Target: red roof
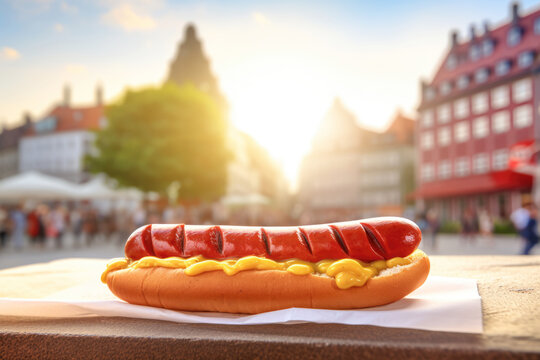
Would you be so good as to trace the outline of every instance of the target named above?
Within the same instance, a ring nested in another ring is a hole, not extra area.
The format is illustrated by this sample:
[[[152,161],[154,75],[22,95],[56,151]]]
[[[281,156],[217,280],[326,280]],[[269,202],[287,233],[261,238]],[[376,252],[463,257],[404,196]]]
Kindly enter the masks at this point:
[[[100,105],[88,107],[75,107],[57,106],[45,116],[30,127],[26,135],[34,135],[42,132],[40,129],[40,124],[44,126],[44,123],[52,120],[54,125],[43,130],[43,133],[62,132],[80,130],[95,130],[100,128],[102,120],[104,116],[104,106]]]
[[[499,191],[508,190],[531,189],[533,180],[532,176],[507,170],[477,175],[461,178],[457,178],[422,184],[420,188],[415,191],[413,195],[417,198],[432,198],[461,196],[473,194],[494,192]]]
[[[471,60],[468,55],[471,45],[476,44],[481,45],[483,40],[486,39],[485,34],[477,36],[474,41],[470,40],[464,43],[457,44],[449,50],[434,77],[431,84],[436,87],[446,81],[455,81],[462,75],[472,75],[476,70],[486,67],[490,68],[491,72],[487,82],[491,81],[495,78],[500,78],[493,74],[493,69],[498,62],[502,60],[512,60],[513,64],[509,72],[505,76],[511,76],[523,70],[515,65],[516,57],[521,53],[528,50],[540,51],[540,34],[534,32],[534,22],[540,15],[540,9],[519,18],[518,24],[522,30],[522,37],[520,43],[514,46],[507,45],[507,34],[512,25],[511,21],[489,31],[488,36],[495,41],[493,52],[488,56],[482,56],[476,60]],[[455,54],[467,59],[466,61],[461,61],[453,69],[449,69],[445,64],[450,54]],[[453,86],[453,90],[449,95],[457,90]]]
[[[400,111],[395,116],[391,123],[385,131],[384,133],[393,133],[398,143],[413,143],[416,121],[403,115]]]

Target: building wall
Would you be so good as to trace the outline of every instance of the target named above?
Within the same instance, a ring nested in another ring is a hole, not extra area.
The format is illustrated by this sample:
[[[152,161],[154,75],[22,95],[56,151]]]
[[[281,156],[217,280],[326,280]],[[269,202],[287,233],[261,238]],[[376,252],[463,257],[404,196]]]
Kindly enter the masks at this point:
[[[418,124],[419,157],[420,165],[417,174],[418,184],[458,177],[463,177],[473,174],[478,174],[507,169],[508,149],[515,143],[533,138],[535,122],[534,118],[538,119],[538,113],[535,109],[535,99],[538,95],[534,88],[533,76],[528,76],[507,82],[465,95],[453,101],[443,102],[435,106],[425,108],[420,113],[420,120]],[[525,83],[530,90],[530,94],[527,100],[518,101],[515,97],[514,85]],[[487,104],[485,111],[474,111],[472,99],[478,96],[485,96]],[[503,89],[507,89],[506,106],[495,105],[495,93]],[[456,113],[456,104],[460,101],[467,101],[467,115],[460,118]],[[527,124],[520,123],[518,113],[524,109],[530,114]],[[450,108],[450,120],[441,120],[441,110],[444,106]],[[481,136],[479,122],[484,122],[486,126],[485,131]],[[505,117],[507,129],[500,127],[501,117]],[[446,160],[450,166],[450,171],[441,170]],[[478,159],[483,156],[488,160],[484,167],[480,165],[484,162]],[[447,144],[443,139],[447,130],[449,139]],[[461,170],[462,163],[466,161],[466,170]]]
[[[91,150],[94,137],[93,133],[89,131],[74,131],[72,132],[62,132],[25,137],[21,141],[19,146],[20,162],[20,171],[38,171],[70,180],[79,182],[87,179],[88,175],[85,171],[84,166],[84,158]]]
[[[531,192],[530,182],[514,179],[501,185],[495,180],[498,176],[512,174],[508,169],[508,159],[510,148],[516,143],[540,138],[540,120],[539,107],[540,11],[536,10],[524,16],[520,15],[519,6],[512,4],[511,20],[493,29],[486,26],[482,34],[477,34],[472,27],[470,38],[460,43],[456,33],[452,34],[450,48],[443,57],[443,61],[430,81],[422,83],[422,96],[416,130],[417,158],[418,208],[422,211],[435,206],[443,218],[459,219],[465,208],[487,208],[493,217],[506,217],[520,205],[522,192]],[[481,192],[455,189],[453,198],[436,195],[436,190],[457,183],[465,185],[474,184],[474,179],[492,183]],[[525,54],[533,54],[524,63]],[[478,76],[485,70],[486,77]],[[519,37],[509,36],[518,33]]]
[[[0,178],[5,178],[17,174],[19,167],[19,154],[17,148],[9,148],[0,151]]]
[[[394,215],[403,215],[406,207],[407,196],[413,186],[413,172],[414,150],[412,144],[406,145],[395,144],[392,146],[359,148],[355,150],[333,152],[322,154],[318,153],[309,155],[304,159],[300,176],[298,201],[303,207],[306,216],[305,222],[316,222],[339,221],[373,216]]]

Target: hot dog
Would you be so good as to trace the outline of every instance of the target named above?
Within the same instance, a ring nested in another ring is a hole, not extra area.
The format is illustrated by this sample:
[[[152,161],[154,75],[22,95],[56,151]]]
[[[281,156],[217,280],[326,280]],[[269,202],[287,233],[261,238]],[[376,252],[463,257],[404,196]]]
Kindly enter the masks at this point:
[[[417,248],[421,240],[421,232],[413,222],[402,218],[383,217],[356,221],[295,227],[262,227],[171,225],[154,224],[141,227],[128,238],[125,248],[126,258],[111,261],[101,278],[116,296],[130,303],[190,311],[210,311],[240,313],[257,313],[291,307],[304,307],[334,309],[348,309],[383,305],[400,299],[422,285],[429,272],[429,261],[426,255]]]

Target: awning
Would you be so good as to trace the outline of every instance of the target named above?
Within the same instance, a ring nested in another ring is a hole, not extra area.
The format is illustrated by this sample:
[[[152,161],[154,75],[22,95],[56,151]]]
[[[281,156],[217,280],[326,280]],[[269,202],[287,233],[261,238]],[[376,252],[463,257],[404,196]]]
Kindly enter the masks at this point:
[[[476,175],[460,178],[456,178],[422,184],[412,195],[413,198],[433,198],[462,196],[480,193],[487,193],[508,190],[529,190],[532,188],[533,176],[515,172],[511,170],[505,170],[481,175]]]

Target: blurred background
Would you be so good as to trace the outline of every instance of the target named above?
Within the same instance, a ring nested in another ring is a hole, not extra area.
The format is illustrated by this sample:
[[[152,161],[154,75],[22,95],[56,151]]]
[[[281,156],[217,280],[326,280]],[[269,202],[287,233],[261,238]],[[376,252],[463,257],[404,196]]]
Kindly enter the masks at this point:
[[[377,216],[402,216],[415,220],[425,234],[421,247],[432,254],[539,254],[536,209],[540,203],[538,154],[540,134],[540,3],[532,1],[373,2],[265,1],[245,2],[140,0],[119,1],[0,0],[0,205],[0,268],[65,257],[122,257],[124,241],[135,228],[147,223],[228,224],[277,226],[342,221]]]

